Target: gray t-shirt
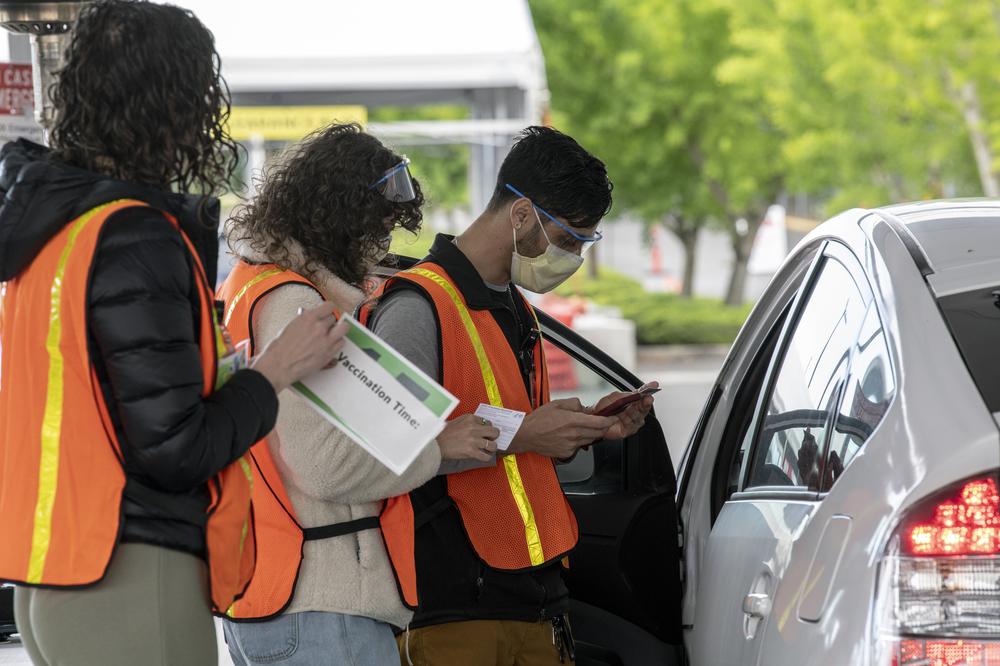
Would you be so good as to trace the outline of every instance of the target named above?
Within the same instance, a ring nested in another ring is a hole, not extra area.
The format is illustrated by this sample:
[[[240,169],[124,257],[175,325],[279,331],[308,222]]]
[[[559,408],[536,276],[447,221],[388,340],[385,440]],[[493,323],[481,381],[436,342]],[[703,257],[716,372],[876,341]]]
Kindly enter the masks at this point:
[[[439,337],[438,326],[433,307],[426,297],[412,289],[396,289],[388,293],[380,300],[370,323],[371,330],[433,379],[440,383],[438,343]],[[489,463],[476,460],[443,460],[438,474],[449,474],[467,470],[493,466],[495,462],[495,455]],[[495,285],[485,281],[485,285],[492,291],[502,294],[508,292],[508,286]]]

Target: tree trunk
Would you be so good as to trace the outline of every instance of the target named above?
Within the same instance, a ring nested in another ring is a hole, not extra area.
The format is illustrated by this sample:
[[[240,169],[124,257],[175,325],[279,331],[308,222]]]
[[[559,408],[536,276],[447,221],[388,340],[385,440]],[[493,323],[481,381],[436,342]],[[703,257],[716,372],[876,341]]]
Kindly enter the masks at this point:
[[[747,274],[748,258],[748,253],[738,253],[734,258],[733,267],[726,293],[725,304],[732,306],[737,306],[742,304],[744,299]]]
[[[684,260],[681,296],[689,299],[693,294],[693,283],[696,265],[696,252],[700,226],[697,220],[680,214],[671,214],[664,217],[662,221],[664,226],[681,242],[684,254]]]
[[[681,295],[684,299],[693,297],[693,285],[696,263],[696,255],[698,236],[698,229],[694,228],[677,234],[683,246],[684,254],[684,262],[683,279]]]
[[[983,115],[982,105],[975,82],[969,81],[962,85],[959,91],[962,111],[972,146],[978,171],[985,197],[1000,197],[1000,183],[993,168],[994,157]]]
[[[725,300],[726,304],[732,306],[738,306],[743,304],[745,296],[745,289],[748,273],[748,263],[755,239],[762,222],[763,214],[754,212],[747,215],[747,233],[743,235],[738,234],[735,230],[731,232],[730,236],[734,257],[732,270]]]

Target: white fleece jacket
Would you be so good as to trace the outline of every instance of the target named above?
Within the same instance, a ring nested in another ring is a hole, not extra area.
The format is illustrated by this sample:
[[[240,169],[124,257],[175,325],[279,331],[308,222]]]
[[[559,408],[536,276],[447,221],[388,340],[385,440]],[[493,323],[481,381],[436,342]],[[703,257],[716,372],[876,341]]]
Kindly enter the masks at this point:
[[[327,525],[379,514],[381,499],[406,493],[437,475],[441,460],[437,442],[430,443],[401,477],[392,472],[317,413],[297,394],[287,389],[279,394],[280,405],[277,425],[268,442],[300,523],[307,527]],[[402,605],[380,531],[373,529],[349,535],[304,543],[304,557],[292,602],[286,612],[327,611],[369,617],[405,628],[413,614]],[[323,300],[313,289],[300,285],[286,285],[268,294],[256,307],[253,324],[256,339],[262,349],[296,316],[298,309],[318,306]],[[345,312],[351,312],[364,295],[326,270],[307,275],[322,292],[324,298]],[[237,247],[239,255],[256,262],[269,261],[246,246]],[[305,276],[301,266],[290,267]]]

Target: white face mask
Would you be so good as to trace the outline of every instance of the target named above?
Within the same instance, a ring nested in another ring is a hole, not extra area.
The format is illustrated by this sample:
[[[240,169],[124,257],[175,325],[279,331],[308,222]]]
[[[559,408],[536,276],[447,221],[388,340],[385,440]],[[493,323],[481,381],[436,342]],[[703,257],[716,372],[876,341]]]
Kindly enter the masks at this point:
[[[584,260],[582,256],[565,250],[552,244],[547,235],[536,210],[531,206],[548,244],[545,251],[537,257],[525,257],[517,252],[516,230],[512,228],[514,235],[514,250],[511,263],[511,278],[513,283],[535,293],[546,293],[557,287],[574,274],[580,267]]]

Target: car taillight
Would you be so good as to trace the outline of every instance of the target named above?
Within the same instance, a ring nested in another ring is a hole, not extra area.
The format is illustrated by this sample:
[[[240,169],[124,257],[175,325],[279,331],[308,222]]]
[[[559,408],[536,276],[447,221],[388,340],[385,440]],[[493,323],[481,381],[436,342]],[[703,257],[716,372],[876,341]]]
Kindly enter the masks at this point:
[[[881,562],[876,607],[875,664],[879,666],[1000,666],[1000,494],[995,476],[984,476],[963,482],[922,502],[909,512],[895,533]]]

